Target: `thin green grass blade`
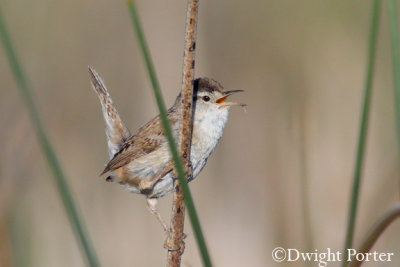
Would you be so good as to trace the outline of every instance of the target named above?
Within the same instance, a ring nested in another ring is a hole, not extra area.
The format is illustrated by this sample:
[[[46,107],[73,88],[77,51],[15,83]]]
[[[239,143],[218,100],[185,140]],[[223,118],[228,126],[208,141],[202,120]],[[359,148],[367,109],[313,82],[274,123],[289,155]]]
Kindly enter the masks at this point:
[[[159,85],[147,46],[145,39],[139,20],[133,0],[129,0],[127,1],[131,18],[138,42],[140,46],[141,52],[145,61],[147,69],[154,91],[155,96],[160,113],[163,127],[168,141],[176,169],[179,181],[183,191],[185,203],[188,211],[189,216],[196,238],[203,262],[204,266],[212,266],[211,262],[199,221],[188,185],[186,180],[183,166],[173,137],[171,128],[167,117],[167,113],[166,109]]]
[[[367,133],[368,127],[371,93],[375,60],[377,38],[379,19],[380,7],[381,5],[380,0],[373,0],[373,9],[371,21],[368,49],[367,69],[366,73],[363,102],[360,122],[359,135],[357,149],[356,160],[354,169],[353,182],[351,196],[351,201],[349,210],[345,246],[343,254],[345,259],[347,259],[347,249],[352,247],[353,243],[354,234],[360,187],[365,150]],[[343,267],[347,265],[346,260],[343,260],[342,265]]]
[[[395,96],[396,117],[397,133],[397,139],[399,147],[400,145],[400,65],[399,36],[397,15],[396,8],[396,4],[394,0],[388,0],[389,8],[390,27],[391,37],[392,51],[393,73],[394,86]]]
[[[5,24],[4,18],[0,8],[0,35],[9,64],[19,90],[26,105],[39,141],[40,146],[50,167],[65,209],[72,227],[79,243],[83,253],[87,260],[88,265],[93,267],[100,266],[95,252],[93,249],[82,220],[79,215],[68,185],[67,182],[56,155],[46,135],[37,109],[33,99],[31,87],[28,82],[19,61]]]

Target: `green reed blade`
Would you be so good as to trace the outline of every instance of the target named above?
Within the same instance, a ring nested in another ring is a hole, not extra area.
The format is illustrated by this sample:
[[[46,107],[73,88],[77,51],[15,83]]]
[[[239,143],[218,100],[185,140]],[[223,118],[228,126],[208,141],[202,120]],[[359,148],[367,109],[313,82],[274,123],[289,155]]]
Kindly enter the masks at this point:
[[[79,215],[67,182],[58,160],[56,154],[51,145],[44,130],[40,117],[33,98],[30,84],[28,82],[18,58],[7,29],[2,13],[0,8],[0,34],[6,56],[20,93],[27,107],[33,126],[36,131],[37,137],[41,148],[50,167],[66,212],[71,225],[82,250],[82,252],[86,258],[89,266],[95,267],[100,266],[98,259],[89,239],[87,232],[82,220]]]
[[[145,39],[139,20],[133,0],[129,0],[127,1],[131,18],[137,39],[140,46],[141,52],[146,64],[148,74],[150,78],[157,103],[159,109],[163,127],[167,138],[174,161],[179,181],[182,188],[185,202],[199,248],[202,258],[204,266],[212,266],[211,262],[199,221],[188,185],[185,176],[184,170],[172,133],[167,117],[167,113],[166,109],[159,85],[151,59],[150,54]]]
[[[361,115],[357,150],[352,189],[351,196],[351,200],[349,210],[345,245],[343,254],[345,260],[347,257],[347,249],[352,247],[353,243],[354,234],[357,210],[363,163],[365,153],[366,141],[368,126],[372,84],[375,61],[376,47],[378,29],[380,8],[381,5],[380,0],[373,0],[373,11],[371,20],[369,41],[368,46],[368,51],[367,68],[365,80],[364,94]],[[346,266],[347,262],[343,259],[342,266]]]
[[[393,73],[393,77],[395,96],[396,117],[397,133],[397,139],[399,147],[400,145],[400,58],[399,43],[398,22],[397,18],[396,5],[394,0],[388,0],[389,7],[390,27],[391,37],[392,51]]]

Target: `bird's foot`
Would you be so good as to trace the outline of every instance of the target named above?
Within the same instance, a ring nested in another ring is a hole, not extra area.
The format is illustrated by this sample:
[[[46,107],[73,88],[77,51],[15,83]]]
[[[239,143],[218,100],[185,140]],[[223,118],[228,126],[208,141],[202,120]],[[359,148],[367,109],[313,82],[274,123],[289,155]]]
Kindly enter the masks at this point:
[[[182,238],[180,238],[181,242],[181,244],[179,245],[174,244],[171,234],[172,233],[170,233],[167,238],[164,244],[164,248],[168,250],[169,251],[179,251],[180,255],[182,255],[184,251],[185,247],[185,244],[184,239],[187,237],[186,234],[182,233]]]

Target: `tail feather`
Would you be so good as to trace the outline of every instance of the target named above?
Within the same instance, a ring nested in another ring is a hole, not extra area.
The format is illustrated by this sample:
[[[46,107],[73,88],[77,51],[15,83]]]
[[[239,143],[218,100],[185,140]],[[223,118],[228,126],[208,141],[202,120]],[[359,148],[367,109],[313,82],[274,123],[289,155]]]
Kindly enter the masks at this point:
[[[94,90],[98,96],[102,107],[103,115],[106,125],[106,132],[108,143],[108,148],[110,160],[118,152],[121,146],[124,142],[130,135],[129,129],[125,126],[120,117],[107,90],[106,86],[101,78],[93,68],[89,66],[89,70],[91,78],[91,83]]]

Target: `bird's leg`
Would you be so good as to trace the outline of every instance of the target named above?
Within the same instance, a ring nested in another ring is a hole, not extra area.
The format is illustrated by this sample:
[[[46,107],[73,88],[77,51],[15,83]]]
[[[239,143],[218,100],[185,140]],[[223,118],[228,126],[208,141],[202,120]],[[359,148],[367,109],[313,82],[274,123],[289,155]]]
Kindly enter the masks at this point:
[[[167,225],[158,212],[156,207],[158,200],[155,198],[148,198],[146,199],[147,203],[147,206],[150,212],[156,216],[158,221],[159,221],[163,228],[165,233],[169,235],[170,231],[169,227]]]

